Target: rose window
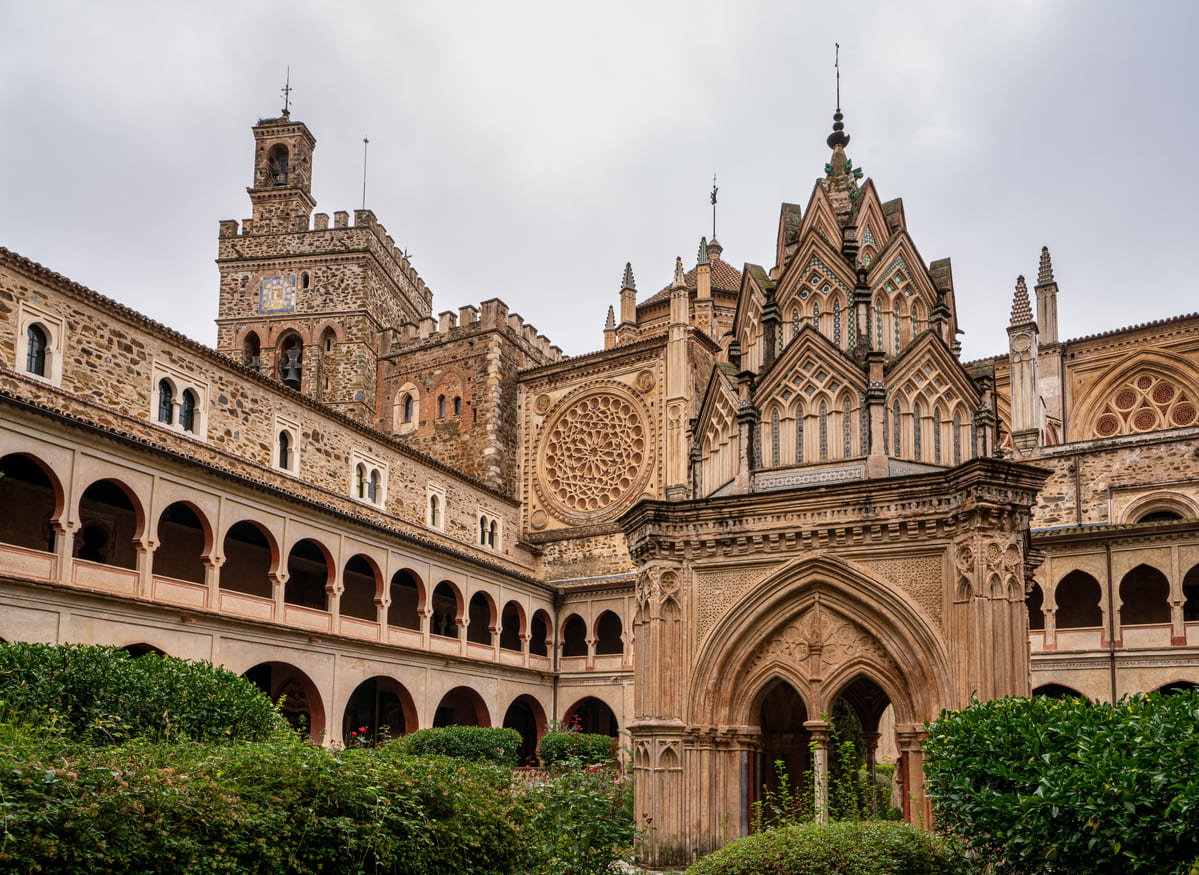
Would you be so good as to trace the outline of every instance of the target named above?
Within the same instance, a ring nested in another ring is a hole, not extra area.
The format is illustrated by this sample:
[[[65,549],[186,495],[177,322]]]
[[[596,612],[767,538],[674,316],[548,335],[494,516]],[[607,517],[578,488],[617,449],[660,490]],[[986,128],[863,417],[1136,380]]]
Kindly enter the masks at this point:
[[[595,518],[616,511],[622,500],[641,491],[650,472],[653,447],[648,418],[637,400],[615,390],[600,390],[567,401],[546,425],[541,444],[538,492],[559,516]]]
[[[1094,427],[1094,436],[1104,438],[1119,435],[1195,425],[1197,420],[1196,400],[1187,391],[1171,380],[1152,373],[1142,373],[1117,388],[1096,417]]]

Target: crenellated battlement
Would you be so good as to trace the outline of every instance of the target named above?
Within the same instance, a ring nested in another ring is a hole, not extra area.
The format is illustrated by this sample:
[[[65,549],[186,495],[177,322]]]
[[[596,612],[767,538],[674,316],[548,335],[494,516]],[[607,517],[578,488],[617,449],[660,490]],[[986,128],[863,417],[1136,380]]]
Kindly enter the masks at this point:
[[[417,323],[407,322],[388,334],[384,341],[384,348],[393,355],[493,331],[504,332],[524,346],[527,352],[541,364],[560,362],[565,358],[561,349],[518,314],[509,312],[507,305],[499,299],[493,298],[480,304],[460,307],[456,312],[449,310],[439,313],[437,317],[427,316]]]

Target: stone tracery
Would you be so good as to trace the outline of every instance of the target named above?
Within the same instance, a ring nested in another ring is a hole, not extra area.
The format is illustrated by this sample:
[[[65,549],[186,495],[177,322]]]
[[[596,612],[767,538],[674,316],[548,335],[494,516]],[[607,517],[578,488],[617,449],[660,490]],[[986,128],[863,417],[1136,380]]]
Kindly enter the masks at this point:
[[[1193,394],[1170,379],[1151,372],[1143,371],[1118,385],[1110,394],[1100,413],[1094,421],[1093,432],[1095,437],[1105,438],[1120,435],[1194,425],[1199,417]]]
[[[624,500],[640,493],[651,472],[654,453],[652,425],[641,403],[630,394],[614,386],[586,392],[564,402],[544,429],[539,456],[541,460],[537,482],[538,492],[556,515],[566,518],[596,519],[616,512]]]

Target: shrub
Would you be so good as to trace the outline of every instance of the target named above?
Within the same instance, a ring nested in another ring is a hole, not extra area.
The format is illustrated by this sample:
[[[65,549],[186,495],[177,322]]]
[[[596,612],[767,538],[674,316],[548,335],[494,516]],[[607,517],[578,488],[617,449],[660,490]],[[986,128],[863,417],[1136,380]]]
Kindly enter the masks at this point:
[[[459,726],[449,726],[415,731],[389,744],[413,756],[441,755],[476,762],[488,762],[503,766],[514,767],[518,764],[519,752],[522,742],[520,734],[515,729]]]
[[[963,836],[977,859],[989,863],[997,875],[1005,873],[1186,873],[1199,857],[1199,697],[1192,693],[1166,697],[1154,694],[1123,699],[1116,704],[1038,697],[977,703],[959,712],[944,712],[929,728],[924,774],[939,824]]]
[[[702,858],[686,870],[686,875],[959,875],[971,871],[956,842],[902,823],[877,821],[871,822],[843,821],[825,824],[808,823],[767,830],[732,842],[716,852]]]
[[[521,813],[513,804],[509,770],[441,757],[413,759],[385,750],[357,749],[335,754],[287,736],[269,742],[211,745],[134,740],[124,745],[50,750],[42,737],[25,736],[0,745],[0,797],[4,802],[4,828],[0,843],[0,871],[19,873],[243,873],[259,875],[290,873],[427,873],[431,875],[499,875],[529,871],[529,857],[518,838]]]
[[[617,739],[606,735],[572,732],[548,732],[541,739],[538,746],[538,756],[543,766],[557,765],[572,761],[588,764],[596,764],[609,762],[617,757],[618,749]]]
[[[92,646],[9,643],[0,645],[0,698],[11,721],[33,725],[52,726],[69,737],[94,744],[121,742],[134,737],[189,739],[199,741],[262,740],[286,729],[286,724],[268,698],[250,682],[226,670],[207,663],[151,655],[133,659],[122,649]]]
[[[614,862],[630,854],[634,843],[633,782],[623,779],[615,765],[562,769],[543,782],[522,787],[518,792],[522,810],[528,816],[521,836],[532,858],[528,871],[534,875],[606,875]]]

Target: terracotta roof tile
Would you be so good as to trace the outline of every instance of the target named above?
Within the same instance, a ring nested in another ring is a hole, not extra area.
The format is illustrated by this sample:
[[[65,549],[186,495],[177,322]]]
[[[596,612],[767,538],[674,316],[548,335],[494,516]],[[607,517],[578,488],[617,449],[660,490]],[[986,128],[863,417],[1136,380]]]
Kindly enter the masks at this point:
[[[721,260],[711,259],[710,265],[711,287],[713,291],[739,292],[741,284],[741,272]],[[670,285],[659,292],[637,305],[641,307],[669,299]],[[685,286],[690,291],[696,291],[698,266],[693,268],[684,275]]]

